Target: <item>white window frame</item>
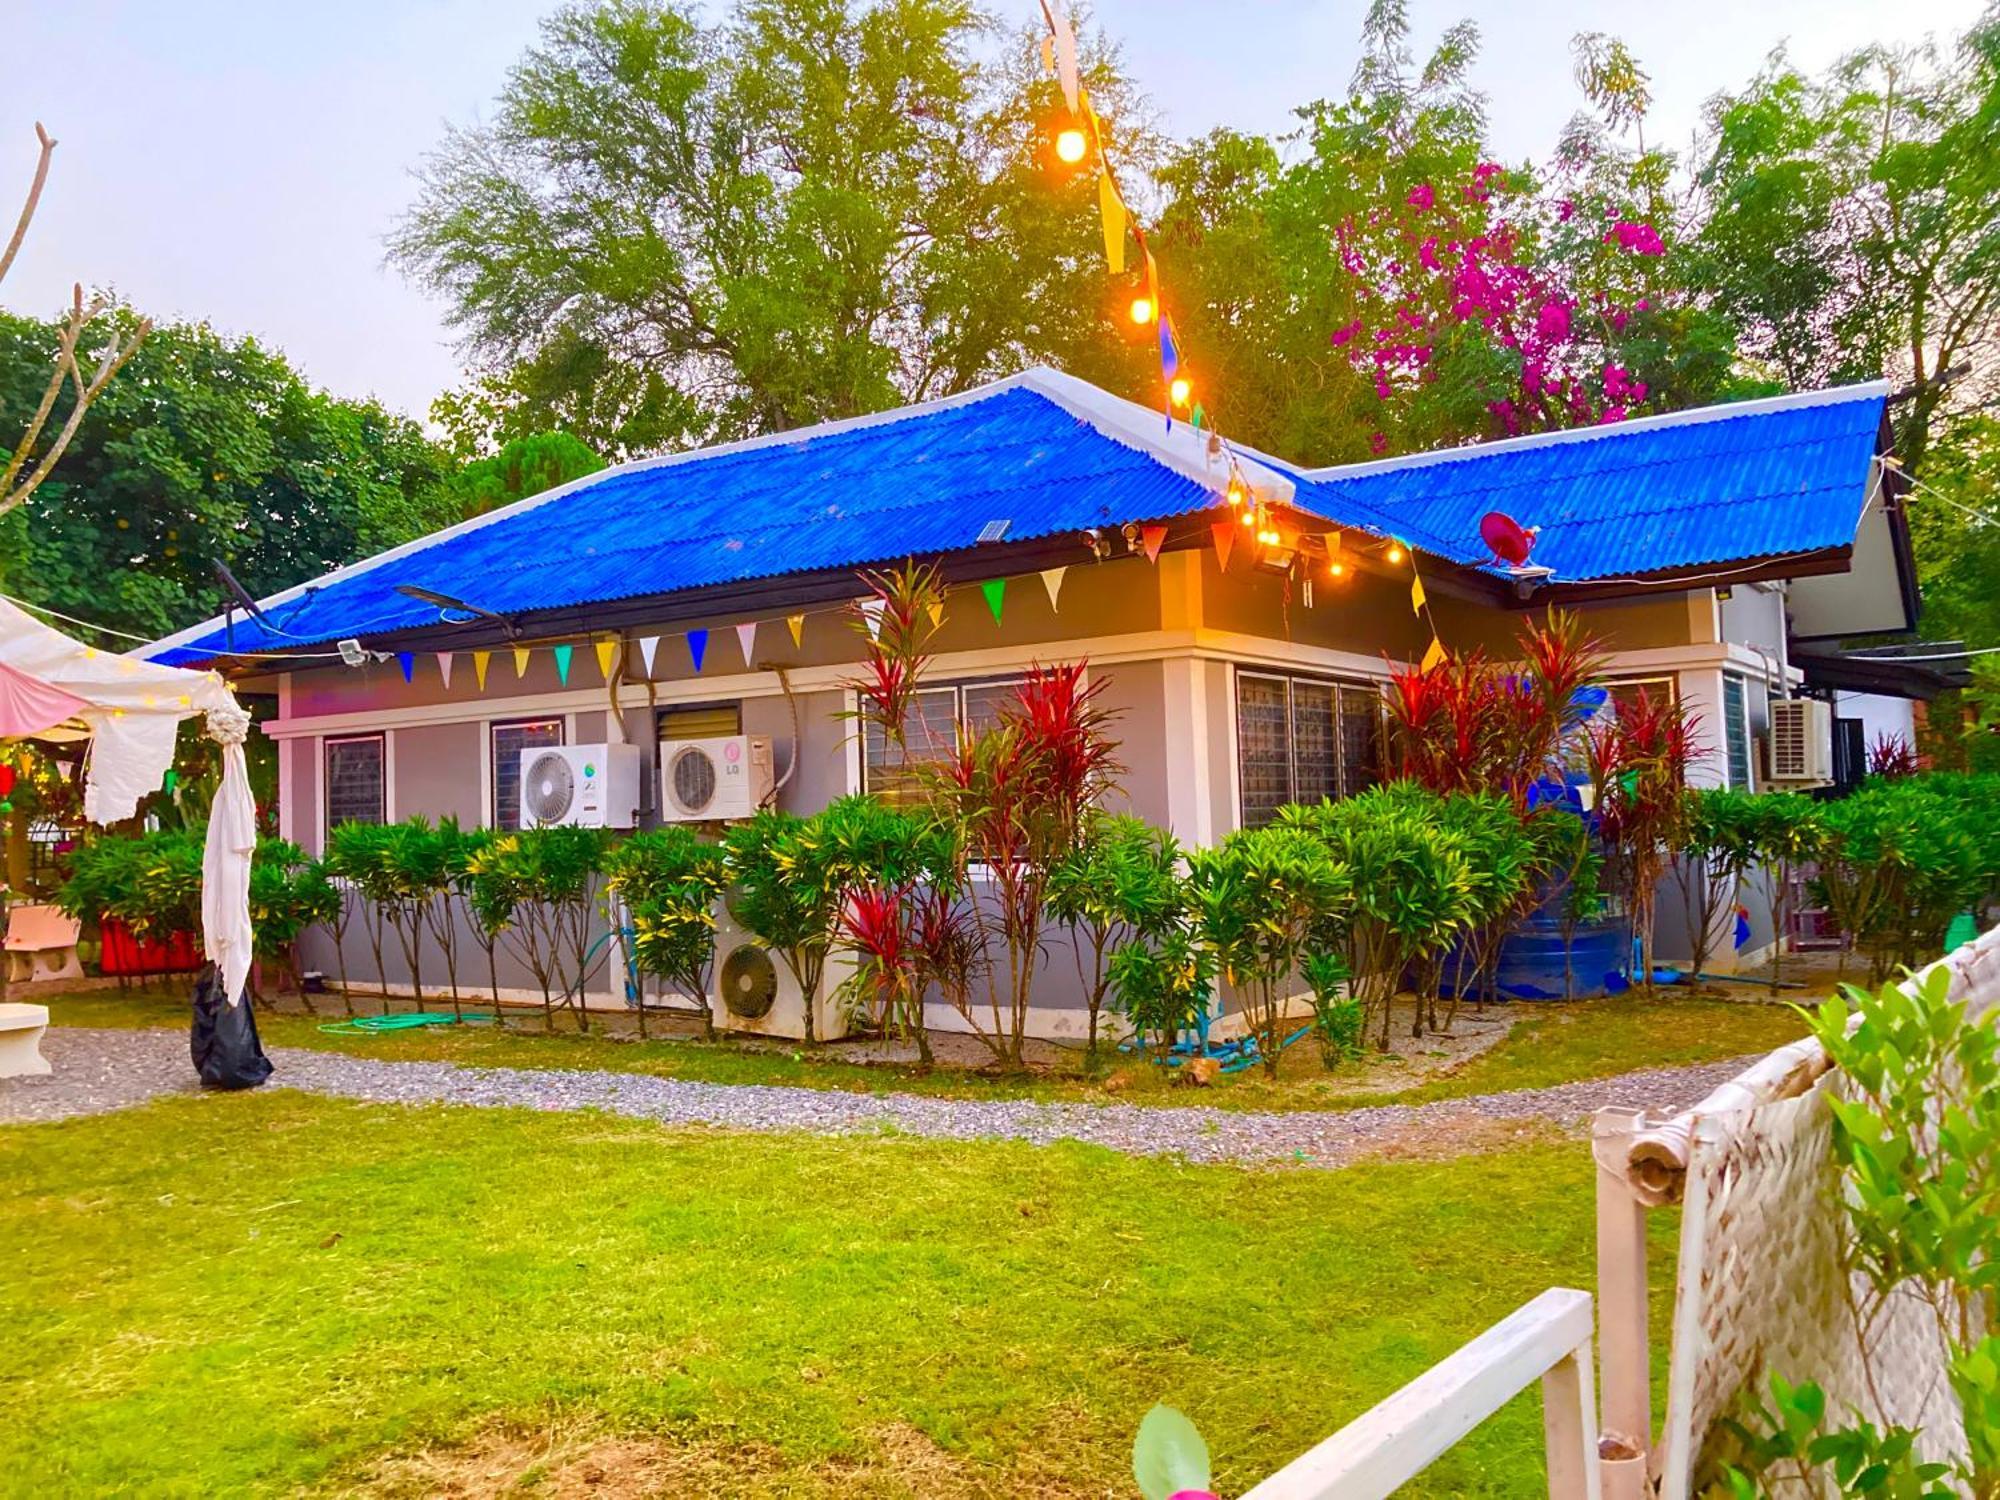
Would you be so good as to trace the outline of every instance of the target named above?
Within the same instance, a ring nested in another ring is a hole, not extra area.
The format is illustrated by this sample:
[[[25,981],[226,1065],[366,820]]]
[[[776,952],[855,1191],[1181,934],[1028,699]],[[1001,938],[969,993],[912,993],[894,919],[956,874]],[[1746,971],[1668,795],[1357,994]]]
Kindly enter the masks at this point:
[[[949,692],[953,699],[951,723],[954,735],[963,731],[966,725],[965,690],[973,689],[1016,687],[1027,680],[1025,672],[964,678],[918,684],[913,695],[919,697]],[[873,725],[873,720],[865,720],[858,725],[854,738],[857,750],[858,785],[863,792],[877,791],[870,784],[868,735]],[[955,747],[946,745],[941,753],[948,756]],[[913,754],[914,763],[921,763]]]

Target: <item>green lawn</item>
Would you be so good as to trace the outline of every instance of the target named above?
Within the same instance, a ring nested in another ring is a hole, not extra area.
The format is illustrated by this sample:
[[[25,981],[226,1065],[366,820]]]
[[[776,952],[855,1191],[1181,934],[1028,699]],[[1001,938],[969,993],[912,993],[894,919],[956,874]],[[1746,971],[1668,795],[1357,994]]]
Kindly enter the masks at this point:
[[[515,1017],[505,1032],[481,1025],[362,1037],[328,1035],[317,1020],[299,1014],[260,1012],[259,1023],[269,1044],[321,1048],[378,1057],[531,1068],[600,1068],[723,1083],[764,1083],[871,1092],[902,1091],[970,1098],[1120,1099],[1149,1104],[1196,1104],[1260,1110],[1328,1109],[1387,1102],[1419,1102],[1760,1053],[1799,1037],[1806,1028],[1784,1005],[1665,997],[1511,1006],[1517,1024],[1504,1042],[1440,1077],[1396,1087],[1411,1065],[1392,1061],[1327,1072],[1303,1042],[1286,1053],[1276,1082],[1256,1068],[1200,1090],[1177,1086],[1171,1073],[1126,1056],[1086,1076],[1078,1055],[1063,1068],[1025,1076],[994,1076],[955,1068],[922,1073],[913,1067],[844,1062],[838,1047],[812,1053],[683,1038],[646,1042],[598,1032],[580,1038],[571,1029],[543,1035],[540,1016]],[[50,1000],[55,1025],[185,1027],[188,1000],[176,990],[88,991]]]
[[[469,1453],[514,1457],[464,1492],[490,1493],[546,1444],[619,1437],[602,1462],[640,1464],[675,1495],[1124,1496],[1132,1426],[1156,1398],[1184,1406],[1208,1434],[1228,1494],[1297,1453],[1548,1284],[1591,1285],[1591,1165],[1578,1142],[1433,1163],[1374,1163],[1331,1173],[1191,1167],[1084,1148],[679,1133],[592,1116],[358,1105],[275,1092],[174,1099],[98,1119],[0,1130],[0,1221],[7,1225],[0,1328],[0,1494],[221,1494],[420,1487]],[[1540,1416],[1530,1396],[1476,1433],[1410,1494],[1521,1497],[1540,1493]],[[406,1455],[460,1446],[413,1468]]]

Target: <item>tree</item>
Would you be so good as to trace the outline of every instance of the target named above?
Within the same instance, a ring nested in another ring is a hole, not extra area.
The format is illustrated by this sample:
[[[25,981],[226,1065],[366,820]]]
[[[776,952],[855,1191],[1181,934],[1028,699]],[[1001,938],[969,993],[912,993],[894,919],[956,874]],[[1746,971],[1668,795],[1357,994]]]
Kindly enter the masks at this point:
[[[229,340],[203,323],[153,327],[118,379],[94,399],[76,427],[62,465],[24,505],[0,520],[0,554],[8,588],[57,609],[141,635],[159,635],[214,613],[222,605],[211,564],[223,560],[254,595],[266,595],[457,519],[439,488],[449,463],[414,423],[371,402],[346,401],[312,389],[284,359],[249,338]],[[25,421],[41,394],[41,372],[61,345],[64,325],[0,314],[0,426]],[[146,321],[117,308],[101,321],[129,342]]]
[[[1051,190],[1040,156],[1055,90],[1014,47],[991,65],[977,51],[992,22],[963,0],[740,0],[718,21],[660,0],[597,0],[560,9],[510,76],[489,124],[452,131],[422,169],[422,195],[393,240],[393,256],[412,277],[446,299],[465,348],[489,377],[453,405],[492,437],[558,423],[605,452],[649,451],[850,416],[965,388],[1037,358],[1066,358],[1109,327],[1088,173]],[[1126,151],[1124,84],[1101,57],[1087,79]]]
[[[2000,108],[2000,10],[1990,9],[1948,56],[1929,43],[1913,48],[1868,47],[1848,56],[1819,78],[1808,78],[1778,55],[1747,88],[1715,104],[1696,179],[1702,223],[1689,276],[1743,330],[1743,348],[1796,388],[1890,374],[1909,384],[1909,398],[1894,409],[1897,456],[1912,474],[1923,467],[1955,376],[1969,369],[1989,380],[2000,327]]]
[[[566,431],[535,433],[509,441],[493,456],[470,461],[446,484],[463,517],[469,519],[604,469],[606,463],[590,447]]]

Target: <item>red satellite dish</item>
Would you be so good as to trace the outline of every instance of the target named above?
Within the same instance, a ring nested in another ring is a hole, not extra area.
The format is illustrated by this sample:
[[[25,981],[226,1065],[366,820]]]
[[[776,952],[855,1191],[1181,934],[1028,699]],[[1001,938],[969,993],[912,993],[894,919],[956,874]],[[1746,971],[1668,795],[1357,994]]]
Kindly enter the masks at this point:
[[[1481,539],[1492,550],[1494,562],[1516,567],[1524,566],[1535,544],[1539,531],[1538,527],[1523,528],[1514,519],[1502,512],[1494,511],[1483,515],[1479,528]]]

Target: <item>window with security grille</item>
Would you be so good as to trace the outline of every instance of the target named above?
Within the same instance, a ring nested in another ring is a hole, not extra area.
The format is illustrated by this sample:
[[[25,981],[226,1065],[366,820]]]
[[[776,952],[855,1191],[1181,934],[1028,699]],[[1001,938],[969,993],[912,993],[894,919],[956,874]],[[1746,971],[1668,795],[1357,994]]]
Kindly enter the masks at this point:
[[[1322,678],[1239,671],[1235,678],[1241,826],[1258,827],[1271,822],[1280,807],[1290,803],[1309,803],[1353,794],[1380,780],[1381,702],[1379,691],[1371,686]]]
[[[325,826],[328,830],[345,822],[380,824],[386,821],[386,758],[383,734],[331,738],[324,742],[325,768]]]
[[[906,795],[914,787],[920,767],[942,763],[954,754],[961,729],[976,735],[996,725],[1006,705],[1013,701],[1020,677],[934,685],[918,690],[905,713],[902,748],[891,744],[878,721],[864,718],[862,732],[864,790],[894,798]]]
[[[492,746],[492,802],[490,807],[491,827],[511,831],[520,828],[520,784],[523,751],[563,745],[565,738],[564,720],[559,717],[493,723],[490,730]]]
[[[1727,765],[1728,784],[1731,789],[1752,790],[1751,743],[1748,719],[1746,683],[1741,676],[1725,673],[1723,677],[1723,734]]]

